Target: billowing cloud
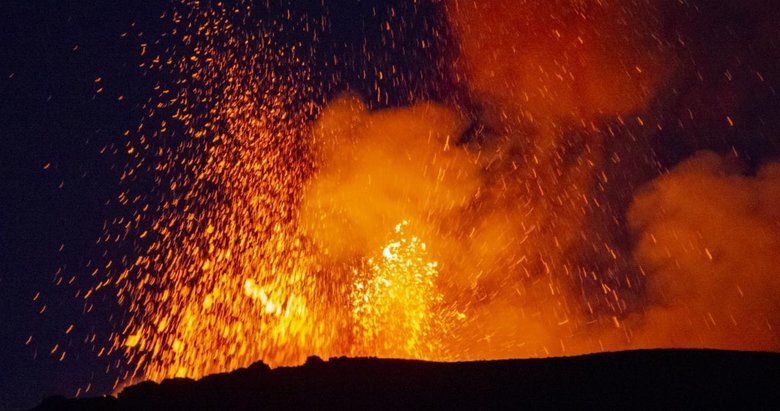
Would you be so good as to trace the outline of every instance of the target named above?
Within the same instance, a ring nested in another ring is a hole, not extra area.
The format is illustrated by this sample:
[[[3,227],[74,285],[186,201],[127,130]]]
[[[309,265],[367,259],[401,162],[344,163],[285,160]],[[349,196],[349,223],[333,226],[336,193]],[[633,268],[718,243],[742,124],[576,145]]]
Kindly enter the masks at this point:
[[[652,6],[641,2],[574,0],[450,0],[447,4],[447,11],[459,41],[462,62],[469,82],[469,87],[483,98],[499,102],[505,110],[518,110],[523,117],[540,128],[547,128],[562,120],[590,120],[598,116],[630,113],[640,110],[654,96],[656,89],[669,73],[670,64],[665,55],[665,47],[657,34],[658,19]]]
[[[381,245],[394,226],[405,220],[409,221],[415,228],[431,234],[446,216],[463,209],[473,200],[477,192],[479,177],[478,166],[457,142],[465,124],[452,110],[433,104],[420,104],[412,107],[370,112],[358,98],[348,95],[333,101],[316,124],[314,138],[320,169],[307,187],[302,212],[302,225],[307,234],[319,244],[324,252],[337,260],[362,255]]]
[[[647,279],[648,293],[645,311],[637,319],[636,344],[648,346],[705,347],[762,350],[780,350],[780,241],[780,163],[767,163],[753,175],[745,175],[733,158],[721,157],[711,152],[701,152],[682,163],[668,174],[658,178],[637,195],[627,217],[636,236],[635,258]]]

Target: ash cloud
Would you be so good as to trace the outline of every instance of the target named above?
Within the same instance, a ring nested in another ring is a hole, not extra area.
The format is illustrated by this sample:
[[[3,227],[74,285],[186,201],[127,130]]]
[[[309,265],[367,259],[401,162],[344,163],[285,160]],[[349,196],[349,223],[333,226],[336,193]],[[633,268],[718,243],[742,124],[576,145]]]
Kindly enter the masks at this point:
[[[347,95],[331,102],[314,127],[313,140],[318,169],[304,191],[300,224],[304,235],[317,246],[329,271],[343,271],[341,289],[349,289],[352,270],[362,268],[366,259],[384,247],[394,226],[406,220],[411,232],[425,242],[440,274],[436,286],[450,312],[463,314],[460,320],[447,323],[440,340],[427,342],[441,347],[436,359],[492,358],[547,355],[573,349],[572,331],[584,323],[577,308],[571,305],[568,285],[564,283],[564,272],[575,269],[563,260],[563,239],[575,236],[559,219],[582,220],[582,215],[570,209],[571,203],[559,203],[538,194],[540,182],[527,179],[529,170],[518,171],[519,158],[498,153],[487,153],[481,146],[462,142],[467,123],[454,109],[431,103],[371,112],[356,96]],[[553,195],[577,187],[550,188]]]
[[[307,235],[320,245],[323,252],[336,260],[344,260],[368,254],[382,245],[388,231],[404,220],[410,220],[411,225],[428,233],[433,232],[443,217],[465,207],[476,194],[479,177],[478,168],[467,152],[456,143],[466,123],[453,110],[431,103],[424,103],[409,107],[371,112],[357,96],[345,95],[331,102],[316,124],[313,139],[319,170],[306,189],[302,211],[302,225]]]
[[[569,1],[450,0],[444,4],[459,46],[456,70],[477,114],[458,104],[421,103],[410,107],[372,111],[351,94],[332,101],[313,128],[318,169],[304,193],[300,225],[333,267],[349,267],[382,247],[392,226],[406,219],[428,245],[432,258],[440,263],[437,287],[453,310],[466,314],[464,321],[450,325],[439,360],[562,355],[642,347],[700,347],[777,350],[778,281],[773,269],[778,266],[778,215],[770,206],[778,201],[778,165],[768,163],[754,176],[745,175],[729,160],[710,153],[699,154],[634,194],[633,189],[661,166],[646,142],[664,129],[665,100],[675,100],[676,86],[695,68],[682,66],[679,50],[664,38],[662,13],[649,2]],[[634,160],[650,157],[646,165]],[[632,238],[636,247],[623,243]]]
[[[494,0],[478,1],[450,0],[445,8],[459,40],[460,53],[459,63],[470,88],[477,98],[501,105],[500,111],[511,110],[515,113],[497,113],[507,117],[516,116],[540,129],[542,137],[559,127],[561,121],[589,122],[603,116],[641,111],[654,96],[658,87],[670,76],[674,65],[670,58],[668,48],[658,35],[660,24],[657,11],[647,3],[637,2],[555,0],[551,1],[529,0]]]
[[[647,278],[648,304],[643,313],[632,319],[638,323],[635,344],[645,346],[686,347],[705,347],[780,351],[780,336],[777,331],[780,323],[780,218],[780,163],[775,162],[762,165],[755,175],[745,175],[734,157],[723,157],[705,150],[686,160],[669,173],[655,180],[637,194],[628,213],[628,220],[636,238],[634,256]]]

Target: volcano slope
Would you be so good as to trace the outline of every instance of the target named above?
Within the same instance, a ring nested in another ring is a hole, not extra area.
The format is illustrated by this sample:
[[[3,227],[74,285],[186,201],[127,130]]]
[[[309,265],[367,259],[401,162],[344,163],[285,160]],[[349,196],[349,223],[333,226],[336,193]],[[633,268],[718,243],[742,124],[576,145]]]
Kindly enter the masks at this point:
[[[335,358],[325,361],[311,356],[303,366],[271,369],[261,362],[229,373],[211,375],[199,380],[173,379],[159,383],[145,382],[127,388],[116,396],[76,399],[68,399],[58,396],[45,399],[35,410],[86,410],[211,409],[215,410],[286,409],[344,409],[475,408],[479,409],[502,408],[659,408],[701,408],[780,409],[780,354],[773,353],[708,350],[640,350],[557,358],[449,363],[367,358]]]

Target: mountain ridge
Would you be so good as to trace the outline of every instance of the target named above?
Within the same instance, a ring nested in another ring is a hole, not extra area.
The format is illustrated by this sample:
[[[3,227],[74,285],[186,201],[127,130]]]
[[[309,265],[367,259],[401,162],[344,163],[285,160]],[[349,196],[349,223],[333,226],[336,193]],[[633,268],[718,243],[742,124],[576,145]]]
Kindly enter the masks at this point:
[[[35,410],[236,409],[317,409],[502,408],[528,408],[701,407],[780,408],[780,353],[692,349],[656,349],[600,353],[568,357],[495,360],[444,363],[416,360],[336,357],[327,361],[312,356],[301,366],[271,368],[261,362],[226,373],[214,374],[198,379],[168,379],[159,383],[147,381],[126,388],[116,396],[70,399],[59,396],[46,398]]]

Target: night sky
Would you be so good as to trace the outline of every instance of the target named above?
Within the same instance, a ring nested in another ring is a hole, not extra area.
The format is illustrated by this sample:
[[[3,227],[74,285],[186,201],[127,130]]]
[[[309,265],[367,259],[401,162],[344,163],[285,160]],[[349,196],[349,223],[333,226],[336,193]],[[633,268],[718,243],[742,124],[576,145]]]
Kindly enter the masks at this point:
[[[87,356],[65,364],[44,354],[45,346],[24,346],[28,336],[35,334],[43,341],[56,339],[61,327],[79,317],[81,308],[70,299],[71,292],[52,287],[53,275],[60,266],[81,267],[95,250],[93,246],[104,219],[117,210],[103,205],[117,190],[116,175],[98,149],[131,123],[138,114],[133,108],[145,83],[135,68],[138,53],[135,41],[119,37],[134,20],[153,24],[160,10],[134,2],[79,2],[14,3],[4,4],[2,39],[2,101],[0,133],[3,142],[2,159],[2,265],[0,282],[2,291],[2,374],[0,403],[11,408],[32,406],[43,395],[71,391],[71,378],[76,375],[87,376],[98,365]],[[52,304],[42,316],[32,298],[40,290],[46,290],[46,299]],[[113,84],[104,94],[96,96],[95,78],[104,77]],[[117,101],[117,95],[127,95],[126,101]]]
[[[140,45],[169,30],[168,21],[158,18],[171,6],[165,2],[125,1],[47,1],[25,2],[13,0],[2,5],[0,33],[0,313],[0,408],[30,407],[52,393],[73,396],[77,388],[92,381],[94,394],[108,392],[116,376],[104,373],[105,362],[75,339],[62,340],[68,325],[78,322],[78,330],[107,330],[120,309],[109,299],[90,316],[82,315],[82,305],[73,300],[74,287],[55,287],[53,283],[57,270],[88,273],[91,260],[100,260],[105,249],[95,245],[106,221],[128,212],[113,200],[121,190],[117,165],[126,159],[120,154],[101,153],[103,147],[122,138],[123,132],[136,126],[143,115],[139,106],[151,95],[156,78],[140,69]],[[652,153],[660,169],[668,170],[699,149],[711,149],[721,154],[738,153],[750,176],[760,164],[778,157],[780,117],[780,21],[774,1],[696,1],[682,11],[671,1],[660,1],[665,36],[681,35],[690,42],[674,59],[680,70],[658,102],[654,116],[667,127],[641,150]],[[403,1],[328,1],[328,7],[307,1],[294,3],[292,14],[329,22],[314,51],[315,80],[322,86],[312,97],[324,103],[347,88],[358,92],[376,108],[405,105],[419,100],[464,101],[465,90],[441,62],[452,58],[448,46],[455,43],[441,15],[440,2],[422,1],[416,12]],[[400,89],[387,82],[380,87],[390,96],[375,100],[377,77],[360,75],[394,63],[412,73]],[[382,24],[392,3],[405,18],[394,49],[382,45]],[[64,361],[48,354],[52,345],[65,342],[73,345]],[[655,177],[648,167],[632,176],[630,183],[638,185]],[[432,49],[421,55],[411,51],[421,37],[431,40]],[[361,59],[359,44],[364,41],[373,52],[372,60]],[[698,119],[682,129],[673,127],[691,113]],[[615,200],[615,210],[625,210],[631,195]],[[626,249],[632,245],[623,233],[614,234]],[[616,141],[612,150],[627,150],[624,142]],[[334,55],[341,56],[340,63],[327,65]],[[269,17],[286,7],[270,7]],[[75,281],[90,282],[88,275]]]

